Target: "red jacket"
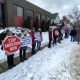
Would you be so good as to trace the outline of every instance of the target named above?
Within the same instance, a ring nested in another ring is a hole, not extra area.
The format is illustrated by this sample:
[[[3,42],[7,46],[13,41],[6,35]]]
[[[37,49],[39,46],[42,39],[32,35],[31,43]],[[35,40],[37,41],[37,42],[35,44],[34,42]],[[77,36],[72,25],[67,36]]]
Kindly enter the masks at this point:
[[[49,31],[49,42],[52,41],[52,31]]]
[[[35,33],[36,32],[31,31],[30,34],[30,35],[32,39],[32,44],[36,44],[35,35],[34,37]]]

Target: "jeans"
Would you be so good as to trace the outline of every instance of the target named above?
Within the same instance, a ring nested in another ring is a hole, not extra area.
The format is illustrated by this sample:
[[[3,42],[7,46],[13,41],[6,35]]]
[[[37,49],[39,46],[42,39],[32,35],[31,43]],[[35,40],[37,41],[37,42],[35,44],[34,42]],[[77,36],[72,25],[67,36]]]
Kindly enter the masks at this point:
[[[71,36],[71,41],[74,42],[75,41],[75,37]]]
[[[35,54],[36,51],[35,50],[36,44],[32,44],[32,54]]]
[[[53,41],[53,46],[56,45],[57,41],[57,38],[54,38]]]
[[[48,48],[52,47],[51,46],[51,41],[49,41]]]
[[[37,48],[40,49],[41,49],[41,42],[38,41],[37,44]]]
[[[7,55],[7,59],[8,67],[11,66],[15,65],[14,64],[14,54],[10,55]]]
[[[25,49],[22,47],[20,49],[20,55],[19,55],[21,60],[24,60],[25,58],[25,56],[27,48],[26,46]]]

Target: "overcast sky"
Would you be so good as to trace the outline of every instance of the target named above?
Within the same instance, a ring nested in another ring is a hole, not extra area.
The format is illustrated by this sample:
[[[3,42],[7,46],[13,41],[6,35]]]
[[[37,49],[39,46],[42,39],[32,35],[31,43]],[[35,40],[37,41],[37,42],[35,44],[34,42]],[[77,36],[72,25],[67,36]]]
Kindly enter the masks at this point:
[[[26,0],[44,9],[50,11],[48,12],[54,13],[58,12],[61,18],[63,15],[66,15],[71,11],[75,4],[76,5],[77,4],[80,8],[80,0]]]

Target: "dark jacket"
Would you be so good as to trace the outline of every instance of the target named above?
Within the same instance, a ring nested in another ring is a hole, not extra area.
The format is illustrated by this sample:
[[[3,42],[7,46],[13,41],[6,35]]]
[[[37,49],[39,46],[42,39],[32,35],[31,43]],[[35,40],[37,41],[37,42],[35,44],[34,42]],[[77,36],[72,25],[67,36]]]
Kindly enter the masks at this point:
[[[49,36],[49,42],[52,41],[52,31],[50,31],[48,32]]]
[[[70,33],[71,36],[76,37],[77,33],[75,29],[72,29]]]
[[[59,34],[60,37],[62,35],[61,30],[62,29],[58,28]]]

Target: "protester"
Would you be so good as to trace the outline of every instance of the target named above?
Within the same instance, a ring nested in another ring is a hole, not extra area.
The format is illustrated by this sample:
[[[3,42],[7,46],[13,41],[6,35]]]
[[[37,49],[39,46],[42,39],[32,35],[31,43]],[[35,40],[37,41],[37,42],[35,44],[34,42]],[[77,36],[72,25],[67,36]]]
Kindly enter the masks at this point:
[[[36,43],[35,32],[35,28],[32,28],[30,34],[30,35],[32,39],[32,54],[34,55],[36,51],[35,52]]]
[[[40,27],[36,33],[35,32],[35,37],[37,41],[37,49],[41,49],[41,45],[42,37],[42,32]]]
[[[8,52],[5,52],[6,56],[7,54],[7,61],[9,70],[10,69],[15,66],[14,63],[14,54],[8,54]],[[11,36],[15,35],[15,34],[8,30],[7,29],[6,36]],[[3,46],[5,45],[2,45],[2,49],[3,51]]]
[[[59,33],[58,38],[58,43],[61,43],[62,37],[61,29],[59,28],[57,28]]]
[[[56,27],[53,31],[53,46],[57,44],[57,39],[59,35],[59,32],[57,28]]]
[[[76,34],[77,36],[77,31],[73,28],[70,33],[72,43],[73,42],[75,41]]]
[[[64,28],[62,28],[61,31],[61,40],[63,40],[65,32]]]
[[[26,55],[27,45],[27,41],[26,43],[27,39],[25,33],[25,31],[23,30],[21,30],[21,39],[20,37],[21,41],[21,46],[19,54],[20,52],[20,59],[22,63],[24,60],[26,60],[25,53]]]
[[[51,46],[52,38],[52,28],[49,28],[49,33],[48,31],[49,37],[49,41],[48,48],[52,47]]]
[[[66,28],[65,31],[65,38],[68,38],[69,36],[69,28]]]

